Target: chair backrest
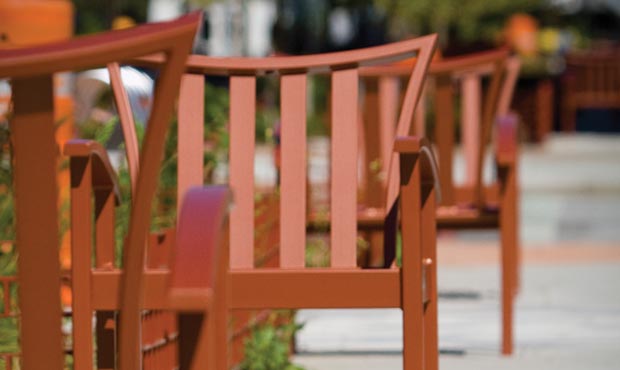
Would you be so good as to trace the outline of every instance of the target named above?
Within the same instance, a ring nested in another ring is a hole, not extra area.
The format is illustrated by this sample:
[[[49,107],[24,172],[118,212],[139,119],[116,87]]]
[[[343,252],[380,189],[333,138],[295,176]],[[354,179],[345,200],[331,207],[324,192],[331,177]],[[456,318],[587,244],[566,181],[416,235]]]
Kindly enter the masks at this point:
[[[230,218],[230,269],[254,269],[254,165],[256,98],[256,80],[262,75],[274,73],[280,75],[281,155],[280,205],[280,264],[282,268],[305,268],[306,224],[306,148],[307,83],[309,74],[328,73],[331,77],[331,267],[352,268],[356,266],[357,144],[357,121],[359,105],[359,67],[417,56],[420,62],[407,71],[409,78],[397,132],[406,134],[416,106],[429,62],[435,46],[436,36],[432,35],[411,40],[365,49],[309,56],[254,58],[215,58],[193,55],[187,61],[187,73],[182,83],[179,116],[179,148],[178,181],[179,193],[191,185],[202,184],[203,158],[202,112],[204,108],[204,75],[228,76],[230,85],[229,148],[229,182],[234,195],[234,205]],[[158,58],[146,58],[138,62],[146,66],[159,64]]]
[[[566,78],[570,80],[569,85],[570,89],[564,93],[576,100],[576,104],[581,107],[620,107],[620,50],[616,49],[606,49],[596,51],[568,54],[566,57],[566,68],[567,74]]]
[[[519,61],[515,58],[509,58],[507,50],[499,50],[447,59],[431,63],[429,70],[429,80],[414,120],[408,123],[407,132],[418,135],[425,135],[426,119],[426,103],[432,90],[435,117],[433,139],[438,158],[443,205],[455,205],[453,174],[453,156],[455,145],[455,113],[457,109],[454,89],[456,84],[460,84],[461,136],[465,149],[467,172],[467,185],[473,190],[469,202],[476,206],[482,206],[483,198],[482,166],[486,147],[490,140],[495,120],[508,112],[519,69]],[[377,115],[366,115],[372,120],[374,116],[379,122],[380,130],[377,138],[370,136],[367,141],[374,140],[379,142],[381,160],[383,164],[391,153],[383,144],[395,135],[394,113],[399,99],[402,95],[399,91],[399,80],[405,73],[405,66],[391,66],[366,67],[361,74],[370,80],[377,80],[378,96]],[[485,98],[481,100],[482,81],[487,78]]]
[[[52,74],[61,71],[85,69],[156,53],[162,54],[165,61],[161,66],[155,93],[155,99],[146,134],[140,172],[138,176],[127,240],[124,249],[124,271],[122,278],[119,368],[128,370],[140,368],[140,351],[139,330],[143,280],[144,252],[150,219],[150,209],[157,181],[165,136],[176,97],[185,60],[190,50],[200,16],[194,13],[172,22],[145,25],[132,29],[79,38],[64,42],[29,48],[0,51],[0,78],[10,78],[12,86],[13,116],[10,124],[14,147],[16,211],[16,240],[20,254],[18,270],[21,320],[21,344],[23,368],[64,369],[61,335],[61,318],[59,292],[60,270],[58,259],[58,240],[59,236],[55,177],[57,152],[54,141]],[[76,366],[84,359],[77,355]]]

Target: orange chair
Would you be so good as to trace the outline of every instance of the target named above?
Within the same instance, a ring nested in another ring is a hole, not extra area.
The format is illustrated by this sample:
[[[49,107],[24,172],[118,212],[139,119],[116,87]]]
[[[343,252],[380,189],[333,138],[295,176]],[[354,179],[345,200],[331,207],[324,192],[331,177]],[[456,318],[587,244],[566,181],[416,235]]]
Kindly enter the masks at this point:
[[[416,135],[433,137],[434,150],[438,157],[442,199],[437,211],[437,224],[439,229],[477,229],[484,228],[499,229],[501,241],[502,301],[502,353],[509,354],[513,351],[512,336],[513,298],[518,289],[518,209],[516,116],[510,114],[509,109],[519,69],[519,60],[509,57],[507,50],[496,50],[436,61],[430,65],[428,81],[414,120],[408,122],[405,131]],[[369,169],[371,161],[388,162],[390,154],[390,141],[395,135],[397,104],[402,95],[399,89],[399,82],[408,70],[400,64],[362,68],[366,90],[365,101],[366,110],[363,123],[365,163],[364,168]],[[391,179],[384,169],[384,176],[368,173],[365,180],[367,199],[363,202],[366,208],[358,215],[369,228],[377,221],[375,209],[383,207],[381,200],[371,196],[381,191]],[[455,128],[456,96],[460,96],[461,139],[465,158],[465,183],[456,185],[453,178],[453,157],[455,149]],[[488,143],[495,134],[495,160],[497,175],[491,184],[485,184],[482,177],[483,165]],[[371,243],[371,264],[382,264],[385,255],[375,233],[370,233]],[[432,133],[426,133],[426,104],[429,100],[433,102],[435,119]],[[460,86],[460,94],[455,94],[455,86]],[[487,87],[482,99],[483,86]]]
[[[216,310],[218,318],[229,310],[276,308],[341,308],[398,307],[404,311],[404,369],[434,369],[438,367],[435,271],[435,220],[436,170],[432,154],[425,140],[407,136],[406,124],[412,119],[436,40],[435,35],[372,48],[320,55],[261,58],[216,58],[194,55],[188,59],[179,102],[179,191],[193,185],[202,185],[203,134],[202,112],[204,104],[204,75],[227,76],[230,82],[230,116],[229,181],[234,194],[234,204],[230,220],[230,256],[228,278],[230,293],[226,305]],[[399,220],[402,225],[403,247],[402,267],[366,270],[356,266],[357,203],[357,144],[358,90],[361,66],[417,55],[420,61],[410,72],[405,101],[401,109],[399,137],[395,140],[392,158],[393,184],[386,196],[389,207],[382,219],[390,245],[394,249]],[[266,74],[278,74],[280,80],[281,152],[279,268],[257,268],[254,264],[254,164],[256,95],[257,79]],[[305,268],[306,227],[309,220],[306,215],[306,107],[308,74],[327,73],[331,76],[331,266],[326,268]],[[146,66],[159,66],[159,58],[143,58],[136,63]],[[226,353],[223,353],[217,368],[227,369]],[[223,340],[229,336],[224,325],[217,336]]]
[[[132,205],[132,211],[122,271],[110,266],[113,237],[113,208],[117,193],[114,176],[102,148],[92,142],[76,141],[66,144],[65,154],[71,156],[72,210],[73,357],[75,369],[93,369],[92,311],[105,310],[121,311],[117,367],[124,370],[141,368],[140,313],[145,308],[180,310],[206,316],[201,342],[210,341],[193,354],[192,366],[196,368],[214,368],[215,353],[213,304],[225,287],[218,258],[227,258],[225,240],[219,231],[226,222],[229,195],[227,188],[193,189],[188,195],[180,216],[182,224],[177,233],[177,248],[172,271],[144,271],[144,260],[151,207],[166,133],[184,66],[201,16],[192,14],[171,22],[145,25],[132,29],[79,38],[69,41],[30,48],[0,51],[0,78],[10,78],[13,92],[13,114],[10,125],[13,144],[17,231],[16,242],[19,248],[18,272],[22,367],[29,369],[64,369],[64,358],[61,338],[60,273],[58,254],[59,233],[55,176],[57,152],[54,141],[53,98],[52,73],[100,66],[112,62],[124,62],[139,56],[158,53],[164,57],[156,87],[154,108],[150,117],[143,150],[143,158]],[[91,267],[91,251],[93,228],[90,221],[95,213],[96,267]],[[182,222],[198,217],[206,222],[198,229],[193,222]],[[91,197],[94,192],[95,210],[91,208]],[[197,267],[196,260],[205,262]]]
[[[193,186],[203,184],[203,111],[209,102],[204,102],[204,75],[225,75],[230,79],[230,182],[235,198],[230,227],[230,269],[228,276],[230,287],[228,306],[216,301],[218,322],[218,346],[230,337],[225,320],[219,321],[229,310],[314,307],[402,307],[405,313],[405,363],[407,367],[437,369],[437,341],[434,253],[435,237],[434,204],[435,169],[430,150],[424,142],[414,138],[401,138],[395,148],[400,152],[403,182],[399,187],[398,177],[388,197],[393,206],[386,216],[386,232],[395,248],[398,207],[397,194],[407,199],[402,216],[405,255],[403,268],[361,271],[355,265],[355,200],[354,191],[357,168],[351,160],[355,159],[358,65],[381,62],[387,58],[404,58],[417,52],[421,61],[412,72],[407,104],[403,107],[402,122],[407,122],[412,117],[435,41],[433,36],[386,46],[349,52],[302,57],[252,58],[216,58],[194,55],[189,58],[181,86],[178,115],[178,193],[180,197]],[[332,267],[328,269],[305,269],[305,151],[306,83],[309,73],[326,73],[332,74],[332,134],[334,158],[341,162],[333,170],[337,178],[332,189],[334,220],[332,227]],[[280,268],[255,267],[255,193],[253,177],[256,80],[265,73],[279,73],[281,88],[282,140],[282,180],[280,184]],[[115,98],[125,137],[130,173],[140,173],[132,117],[117,65],[109,65]],[[218,351],[216,361],[218,369],[230,367],[230,351]],[[134,62],[147,67],[159,67],[161,58],[147,57]],[[198,229],[203,221],[197,217],[192,222]],[[394,155],[394,169],[399,170],[398,157]],[[425,276],[426,285],[422,285],[422,272]]]

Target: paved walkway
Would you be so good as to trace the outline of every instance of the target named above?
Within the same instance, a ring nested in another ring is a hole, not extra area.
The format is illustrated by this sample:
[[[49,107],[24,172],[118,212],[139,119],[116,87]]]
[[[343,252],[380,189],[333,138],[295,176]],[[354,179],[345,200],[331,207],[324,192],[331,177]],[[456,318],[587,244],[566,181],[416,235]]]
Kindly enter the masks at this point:
[[[516,353],[511,357],[499,356],[499,280],[497,235],[489,232],[460,233],[445,233],[440,237],[439,257],[439,305],[440,369],[620,369],[620,137],[581,136],[553,136],[544,146],[524,148],[521,163],[521,228],[523,247],[522,289],[516,303],[515,331]],[[401,315],[399,310],[301,310],[298,319],[306,324],[297,337],[298,349],[302,352],[293,360],[309,370],[352,369],[401,369]]]
[[[439,269],[439,283],[441,294],[439,305],[439,328],[442,369],[531,369],[618,369],[620,349],[620,263],[597,262],[584,264],[564,264],[526,266],[523,272],[522,293],[517,301],[515,322],[516,352],[513,357],[505,358],[499,355],[500,322],[497,290],[498,270],[492,266],[455,266]],[[303,353],[294,360],[308,369],[401,369],[401,313],[397,310],[302,310],[298,318],[307,325],[298,336],[298,347]]]

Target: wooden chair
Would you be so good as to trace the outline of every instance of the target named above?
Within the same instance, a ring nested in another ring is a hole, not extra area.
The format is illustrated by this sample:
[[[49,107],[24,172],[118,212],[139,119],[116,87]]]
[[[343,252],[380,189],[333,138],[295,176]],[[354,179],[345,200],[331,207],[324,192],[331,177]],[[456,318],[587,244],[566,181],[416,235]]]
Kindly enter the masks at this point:
[[[65,145],[65,154],[71,157],[72,213],[73,356],[75,369],[91,369],[93,364],[92,321],[93,311],[120,311],[118,369],[141,369],[140,310],[152,308],[178,310],[206,316],[200,342],[210,341],[193,354],[192,366],[213,368],[215,348],[215,329],[213,307],[216,297],[225,287],[224,270],[218,267],[227,256],[226,245],[219,229],[226,225],[229,194],[226,187],[195,189],[189,191],[180,216],[181,225],[176,234],[176,251],[172,271],[144,271],[144,258],[150,219],[151,201],[154,195],[164,142],[186,57],[189,53],[200,16],[193,14],[172,22],[145,25],[133,29],[108,33],[25,49],[0,51],[0,78],[11,78],[13,114],[10,124],[13,145],[17,227],[16,242],[19,247],[18,277],[21,324],[20,343],[23,369],[64,369],[64,362],[61,336],[59,244],[56,185],[55,178],[57,151],[54,140],[53,101],[53,73],[101,66],[111,62],[123,62],[142,55],[157,53],[165,60],[159,71],[154,103],[142,151],[143,157],[132,203],[132,212],[125,248],[123,270],[113,269],[113,246],[114,204],[118,199],[115,178],[103,149],[93,142],[74,141]],[[91,265],[92,230],[91,217],[94,210],[96,266]],[[113,367],[114,359],[98,359],[99,365]],[[197,217],[205,221],[199,227],[188,221]],[[93,193],[95,201],[93,210],[91,200]]]
[[[436,316],[435,257],[435,204],[436,186],[433,156],[426,142],[414,137],[407,137],[407,124],[412,118],[436,40],[435,35],[373,48],[309,56],[259,58],[216,58],[194,55],[188,59],[179,102],[179,190],[202,183],[203,126],[202,122],[204,75],[227,76],[230,83],[230,116],[229,181],[234,194],[234,204],[230,220],[230,256],[228,278],[230,293],[226,305],[216,309],[218,317],[229,310],[276,308],[402,308],[404,317],[404,368],[436,369],[438,361]],[[393,184],[386,196],[389,207],[383,218],[387,243],[394,250],[399,217],[402,225],[403,251],[402,268],[363,270],[356,266],[357,130],[359,67],[417,55],[420,61],[410,73],[405,101],[401,110],[399,129],[392,156]],[[281,152],[279,268],[256,268],[254,264],[254,167],[256,89],[257,77],[271,73],[280,75]],[[327,268],[305,268],[306,230],[306,107],[308,74],[327,73],[331,76],[331,266]],[[159,58],[143,58],[136,63],[146,66],[158,66]],[[225,369],[227,365],[224,353],[218,368]],[[219,338],[227,338],[225,327],[220,327]]]
[[[570,54],[566,55],[566,72],[562,80],[562,127],[564,131],[575,131],[577,111],[583,109],[603,108],[610,109],[620,109],[620,50],[608,48],[601,50]]]
[[[512,326],[513,298],[518,289],[518,207],[516,118],[510,114],[509,109],[519,69],[519,60],[508,57],[507,50],[497,50],[433,62],[429,71],[430,77],[415,118],[407,130],[412,134],[424,136],[426,132],[426,103],[432,95],[435,118],[432,136],[439,163],[439,175],[442,191],[442,200],[437,211],[437,223],[439,229],[477,229],[484,228],[499,229],[501,242],[502,300],[502,354],[512,354]],[[389,157],[389,140],[394,137],[395,115],[398,100],[402,94],[399,90],[399,80],[406,75],[406,67],[393,65],[366,68],[361,71],[366,83],[364,134],[366,159],[366,169],[373,159],[385,164]],[[456,185],[453,180],[453,158],[455,147],[455,113],[457,109],[455,98],[455,86],[460,86],[461,136],[466,166],[465,183]],[[386,186],[386,175],[380,176],[366,176],[366,209],[360,213],[360,218],[368,225],[378,221],[374,215],[377,207],[382,207],[381,200],[371,196]],[[487,145],[493,133],[495,137],[495,147],[496,177],[491,184],[485,184],[482,177],[483,166]],[[377,236],[371,234],[371,263],[380,264],[383,256]],[[482,82],[485,82],[486,92],[482,100]]]

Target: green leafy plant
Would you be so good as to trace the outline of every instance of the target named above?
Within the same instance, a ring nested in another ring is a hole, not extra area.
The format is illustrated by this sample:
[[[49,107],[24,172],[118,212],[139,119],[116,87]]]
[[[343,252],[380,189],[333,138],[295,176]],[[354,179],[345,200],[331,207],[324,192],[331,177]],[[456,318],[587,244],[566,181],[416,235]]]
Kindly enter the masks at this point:
[[[15,250],[13,242],[15,234],[14,221],[14,208],[12,188],[12,178],[10,152],[10,134],[8,126],[8,122],[0,117],[0,276],[8,276],[15,275],[17,270],[17,254]],[[0,318],[0,353],[14,353],[19,350],[18,341],[18,323],[16,318],[12,317]],[[13,283],[8,291],[0,287],[0,312],[5,309],[4,305],[6,295],[10,296],[9,302],[11,311],[16,311],[16,300],[17,294],[16,287]],[[6,368],[6,364],[0,361],[0,370]]]
[[[267,322],[253,328],[251,336],[245,340],[244,345],[245,351],[245,355],[244,359],[240,365],[240,370],[302,370],[303,368],[291,363],[289,357],[291,339],[295,333],[302,326],[292,322],[282,325],[278,323],[279,319],[282,315],[289,316],[290,312],[284,312],[274,311]]]

